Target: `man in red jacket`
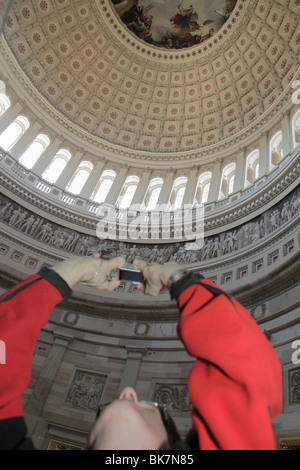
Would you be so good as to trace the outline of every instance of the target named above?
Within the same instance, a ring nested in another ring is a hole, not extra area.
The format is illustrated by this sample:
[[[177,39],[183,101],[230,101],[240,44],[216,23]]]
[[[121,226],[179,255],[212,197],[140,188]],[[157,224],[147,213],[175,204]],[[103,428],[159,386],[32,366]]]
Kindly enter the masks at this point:
[[[172,300],[176,299],[179,310],[178,334],[188,353],[196,359],[188,379],[190,399],[193,405],[190,447],[205,450],[215,449],[230,450],[276,449],[272,420],[279,414],[282,404],[281,368],[275,352],[255,322],[239,303],[214,284],[198,274],[188,273],[177,263],[149,266],[141,260],[135,260],[134,265],[143,272],[144,282],[138,288],[147,295],[156,296],[169,289]],[[124,263],[124,259],[101,260],[97,254],[87,258],[75,258],[62,262],[50,269],[43,269],[36,275],[30,277],[0,297],[0,339],[6,346],[6,364],[0,365],[1,382],[0,399],[0,449],[29,449],[34,447],[26,435],[27,430],[23,416],[22,396],[29,382],[32,356],[40,330],[46,323],[55,305],[72,295],[72,288],[79,282],[86,282],[101,290],[114,290],[120,281],[107,281],[109,273]],[[181,449],[181,444],[170,440],[170,426],[166,425],[168,419],[157,405],[151,402],[139,401],[135,391],[126,386],[119,398],[107,406],[97,419],[90,433],[87,449],[130,450]]]

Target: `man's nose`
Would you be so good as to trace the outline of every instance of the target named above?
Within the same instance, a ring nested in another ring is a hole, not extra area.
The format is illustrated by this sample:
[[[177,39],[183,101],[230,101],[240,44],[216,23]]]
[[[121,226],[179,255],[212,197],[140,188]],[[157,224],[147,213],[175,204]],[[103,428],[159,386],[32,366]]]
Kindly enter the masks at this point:
[[[135,403],[138,403],[138,397],[136,391],[131,387],[125,387],[121,393],[119,397],[120,400],[127,400],[131,401]]]

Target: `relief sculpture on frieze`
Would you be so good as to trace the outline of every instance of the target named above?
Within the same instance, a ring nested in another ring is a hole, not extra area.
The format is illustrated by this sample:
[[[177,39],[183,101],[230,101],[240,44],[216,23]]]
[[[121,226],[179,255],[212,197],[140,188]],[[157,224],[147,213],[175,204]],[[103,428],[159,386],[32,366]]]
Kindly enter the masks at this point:
[[[157,383],[154,391],[154,395],[153,399],[160,404],[166,406],[169,411],[180,412],[189,411],[192,406],[189,400],[188,393],[188,389],[187,385],[183,384],[167,384]]]
[[[74,377],[65,400],[64,405],[76,409],[92,411],[96,412],[98,408],[103,392],[107,377],[106,375],[98,375],[91,373],[85,371],[77,370]]]

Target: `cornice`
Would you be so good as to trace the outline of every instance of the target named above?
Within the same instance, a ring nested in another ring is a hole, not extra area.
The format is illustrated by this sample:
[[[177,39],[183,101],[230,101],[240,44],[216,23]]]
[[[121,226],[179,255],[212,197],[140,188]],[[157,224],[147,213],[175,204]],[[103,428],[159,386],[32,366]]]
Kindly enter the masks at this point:
[[[289,238],[296,233],[300,228],[300,214],[299,216],[292,219],[288,224],[284,224],[282,228],[277,229],[275,233],[271,233],[268,237],[264,238],[252,245],[247,246],[246,248],[242,249],[237,252],[233,252],[223,258],[211,259],[207,262],[203,261],[200,263],[201,271],[205,274],[213,275],[213,273],[227,270],[238,264],[243,264],[248,262],[253,259],[258,259],[261,254],[279,245],[281,241]],[[190,264],[190,270],[197,270],[199,266],[195,268]]]
[[[284,266],[280,266],[280,268],[271,273],[272,275],[266,277],[262,280],[250,286],[245,285],[241,288],[231,291],[231,294],[242,304],[248,309],[277,297],[279,292],[283,293],[300,283],[300,277],[299,273],[300,263],[300,253],[299,251],[294,259],[292,264],[288,263]],[[271,317],[270,315],[258,323],[262,323],[285,313],[280,310],[280,313]]]
[[[233,194],[228,198],[210,205],[210,211],[208,212],[208,205],[205,206],[204,219],[204,234],[208,236],[233,228],[245,222],[249,217],[254,218],[258,216],[284,197],[297,186],[300,176],[300,150],[298,147],[291,156],[287,156],[280,166],[269,175],[256,183],[253,187],[249,188],[238,194]],[[48,218],[57,224],[69,225],[71,228],[94,236],[100,219],[88,213],[83,207],[90,205],[90,201],[85,201],[82,209],[74,205],[68,206],[50,195],[38,192],[36,188],[28,184],[28,178],[18,181],[16,174],[11,172],[9,168],[3,164],[0,176],[1,185],[10,198],[21,204],[26,202],[28,208],[33,207],[43,212],[43,217]],[[6,157],[2,157],[2,163]],[[13,156],[8,158],[14,160]],[[137,239],[135,243],[140,243]]]

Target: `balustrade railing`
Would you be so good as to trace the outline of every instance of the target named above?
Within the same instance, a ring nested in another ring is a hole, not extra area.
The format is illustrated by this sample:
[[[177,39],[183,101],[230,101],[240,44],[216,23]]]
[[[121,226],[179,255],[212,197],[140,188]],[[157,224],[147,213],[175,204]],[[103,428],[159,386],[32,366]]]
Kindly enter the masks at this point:
[[[292,154],[284,158],[270,174],[262,177],[246,188],[230,195],[224,199],[203,205],[193,206],[187,205],[182,208],[175,210],[165,204],[155,210],[149,211],[140,204],[124,209],[94,202],[69,193],[58,186],[45,181],[31,170],[23,167],[12,155],[0,148],[0,160],[3,173],[11,176],[14,180],[21,183],[51,201],[59,204],[81,214],[86,214],[86,217],[92,217],[99,221],[104,220],[108,231],[111,224],[118,224],[121,231],[134,225],[135,220],[139,222],[140,231],[146,230],[150,223],[155,232],[158,227],[158,236],[162,237],[166,231],[170,231],[172,238],[175,238],[181,227],[188,233],[195,232],[197,224],[200,224],[205,215],[206,223],[214,225],[214,219],[221,219],[225,225],[232,220],[232,213],[236,220],[245,215],[245,208],[255,210],[260,204],[260,199],[263,198],[264,202],[273,197],[274,187],[279,191],[288,187],[288,182],[282,185],[282,177],[293,169],[300,166],[300,146],[299,144]]]

